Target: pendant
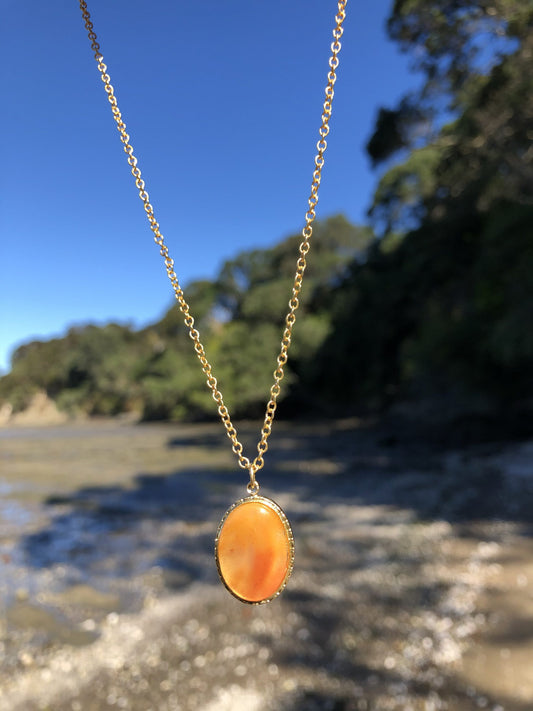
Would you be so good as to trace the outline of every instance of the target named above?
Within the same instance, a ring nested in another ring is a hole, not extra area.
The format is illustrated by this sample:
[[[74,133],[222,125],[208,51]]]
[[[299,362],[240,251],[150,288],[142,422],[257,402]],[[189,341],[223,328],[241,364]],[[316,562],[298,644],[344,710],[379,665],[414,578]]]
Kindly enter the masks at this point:
[[[252,604],[266,603],[276,597],[283,590],[292,571],[294,559],[294,541],[291,528],[287,518],[281,508],[272,499],[253,494],[234,503],[227,511],[219,525],[215,545],[215,554],[218,572],[222,581],[229,592],[241,601]]]

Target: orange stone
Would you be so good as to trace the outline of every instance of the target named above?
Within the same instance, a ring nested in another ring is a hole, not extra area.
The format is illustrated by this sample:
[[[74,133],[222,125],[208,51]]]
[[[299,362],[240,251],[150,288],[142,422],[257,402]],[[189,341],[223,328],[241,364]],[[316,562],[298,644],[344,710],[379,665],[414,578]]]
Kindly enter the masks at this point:
[[[255,603],[268,601],[283,588],[292,570],[294,549],[292,533],[288,522],[282,510],[274,502],[264,497],[252,496],[239,502],[229,509],[220,525],[216,545],[216,555],[218,570],[223,581],[230,592],[243,601]]]

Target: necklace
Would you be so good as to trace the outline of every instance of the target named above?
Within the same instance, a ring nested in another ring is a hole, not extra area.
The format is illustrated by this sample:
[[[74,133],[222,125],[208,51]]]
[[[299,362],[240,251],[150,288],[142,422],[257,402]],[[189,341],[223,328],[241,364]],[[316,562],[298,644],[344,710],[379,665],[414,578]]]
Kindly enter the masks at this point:
[[[283,590],[292,571],[294,562],[294,539],[288,520],[281,508],[272,500],[259,494],[259,484],[255,476],[263,466],[276,409],[296,317],[313,227],[328,136],[336,78],[347,0],[338,0],[322,115],[310,193],[291,295],[279,352],[256,455],[253,461],[246,456],[208,360],[192,315],[174,269],[174,262],[170,255],[154,213],[115,95],[85,0],[78,0],[91,45],[134,180],[156,243],[159,247],[170,282],[209,387],[240,467],[248,471],[247,496],[234,503],[221,520],[215,540],[215,557],[219,576],[230,593],[243,602],[257,604],[269,602]]]

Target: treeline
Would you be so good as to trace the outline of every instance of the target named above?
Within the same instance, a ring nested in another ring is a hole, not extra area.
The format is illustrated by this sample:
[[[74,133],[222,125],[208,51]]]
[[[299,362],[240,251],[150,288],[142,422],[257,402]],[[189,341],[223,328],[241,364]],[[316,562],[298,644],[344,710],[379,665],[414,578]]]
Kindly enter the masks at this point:
[[[101,327],[90,325],[72,328],[64,338],[22,345],[13,355],[11,372],[0,380],[0,398],[11,403],[15,411],[26,407],[37,390],[45,391],[61,409],[73,414],[112,415],[135,411],[144,419],[201,419],[216,415],[216,409],[177,304],[173,305],[161,320],[139,331],[124,325],[112,324]],[[215,280],[191,283],[187,289],[187,298],[226,403],[235,417],[262,415],[272,381],[294,275],[301,235],[293,235],[273,248],[246,252],[225,263]],[[309,262],[285,382],[285,396],[299,404],[303,402],[320,407],[320,398],[309,389],[309,384],[319,377],[320,351],[331,332],[333,303],[336,290],[344,281],[352,264],[364,256],[372,237],[371,229],[354,227],[341,215],[315,225],[313,257]]]
[[[339,414],[363,408],[380,409],[400,399],[461,403],[466,409],[481,407],[504,413],[533,404],[533,33],[533,1],[508,0],[504,3],[396,0],[388,24],[389,34],[412,56],[424,79],[418,93],[404,97],[395,108],[381,108],[367,151],[382,172],[369,213],[369,226],[355,227],[339,215],[317,224],[283,392],[283,409]],[[141,331],[118,325],[72,329],[63,339],[25,345],[14,354],[11,372],[0,380],[0,398],[21,409],[36,389],[43,389],[66,411],[110,415],[128,411],[139,412],[145,419],[213,417],[215,408],[176,306],[157,323]],[[269,391],[293,275],[299,238],[296,234],[271,249],[246,252],[227,262],[214,280],[191,284],[186,292],[227,403],[236,417],[261,415]]]

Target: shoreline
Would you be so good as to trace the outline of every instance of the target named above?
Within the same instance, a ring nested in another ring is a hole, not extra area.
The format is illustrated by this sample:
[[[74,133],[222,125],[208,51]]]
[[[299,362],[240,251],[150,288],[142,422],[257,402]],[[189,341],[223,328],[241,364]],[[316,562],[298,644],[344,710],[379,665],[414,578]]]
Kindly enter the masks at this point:
[[[2,522],[0,546],[5,571],[12,567],[13,579],[9,603],[4,575],[0,696],[4,711],[101,711],[107,709],[206,711],[297,711],[321,709],[423,711],[433,702],[435,709],[527,711],[533,702],[533,682],[526,650],[533,650],[526,622],[533,617],[533,557],[529,512],[532,500],[531,443],[445,452],[383,444],[383,434],[340,421],[302,425],[280,422],[261,482],[287,513],[296,539],[296,569],[280,599],[252,609],[231,598],[217,579],[212,547],[217,524],[229,504],[242,495],[244,484],[217,425],[116,425],[62,427],[2,440],[2,455],[12,490],[3,499],[33,512],[31,518]],[[243,438],[255,437],[255,423],[243,424]],[[32,585],[14,584],[34,576]],[[18,554],[9,562],[9,544]]]

